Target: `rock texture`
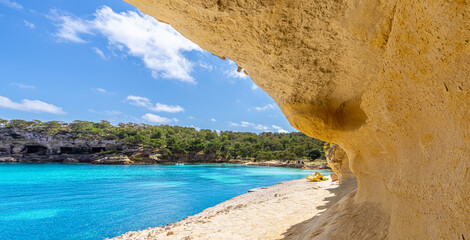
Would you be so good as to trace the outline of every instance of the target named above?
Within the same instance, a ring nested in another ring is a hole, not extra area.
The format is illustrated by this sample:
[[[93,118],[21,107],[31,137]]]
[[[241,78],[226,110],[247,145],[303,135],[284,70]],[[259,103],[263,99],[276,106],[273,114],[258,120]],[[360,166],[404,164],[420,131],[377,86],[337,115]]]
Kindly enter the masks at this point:
[[[169,23],[184,35],[215,55],[232,59],[250,75],[252,79],[276,101],[292,125],[310,136],[339,144],[347,155],[350,168],[358,180],[358,192],[341,202],[343,207],[330,208],[324,215],[334,219],[313,230],[309,238],[330,239],[352,236],[363,239],[470,239],[470,45],[470,6],[468,0],[397,0],[383,1],[361,0],[266,0],[260,1],[226,0],[125,0],[160,21]]]
[[[328,165],[334,172],[338,174],[339,182],[340,183],[344,183],[342,182],[347,181],[355,178],[354,175],[351,170],[349,164],[349,160],[347,155],[338,145],[334,145],[330,147],[326,153],[326,157],[327,159]]]
[[[316,172],[314,173],[309,175],[305,178],[309,181],[322,181],[323,177],[323,175],[318,172]]]
[[[126,156],[124,155],[118,155],[116,156],[109,156],[99,159],[93,161],[92,163],[95,164],[103,164],[120,165],[126,165],[134,163]]]
[[[93,152],[98,153],[102,151],[119,148],[124,149],[128,148],[123,143],[110,140],[85,140],[77,138],[76,134],[69,132],[60,132],[52,136],[42,132],[36,131],[29,131],[20,129],[4,128],[0,128],[0,155],[17,154],[27,154],[32,153],[42,155],[67,154],[73,154],[87,152]]]

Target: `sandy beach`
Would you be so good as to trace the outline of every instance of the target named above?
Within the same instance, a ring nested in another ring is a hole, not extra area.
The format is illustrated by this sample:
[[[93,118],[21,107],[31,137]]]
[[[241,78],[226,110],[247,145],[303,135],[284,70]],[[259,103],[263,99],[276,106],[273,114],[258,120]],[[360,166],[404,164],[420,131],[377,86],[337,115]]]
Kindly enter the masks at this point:
[[[282,239],[286,236],[289,229],[320,214],[347,194],[355,190],[355,184],[339,185],[335,182],[328,181],[320,182],[308,182],[305,178],[284,182],[265,188],[256,189],[207,209],[198,214],[188,217],[182,221],[165,226],[127,233],[113,239],[123,239],[212,239]],[[290,232],[289,237],[294,237]]]

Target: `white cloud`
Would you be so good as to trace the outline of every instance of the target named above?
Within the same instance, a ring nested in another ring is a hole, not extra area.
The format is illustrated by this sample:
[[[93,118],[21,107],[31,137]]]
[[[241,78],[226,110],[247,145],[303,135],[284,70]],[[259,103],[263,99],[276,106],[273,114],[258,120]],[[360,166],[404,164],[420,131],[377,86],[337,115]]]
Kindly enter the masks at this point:
[[[269,131],[269,127],[259,124],[254,124],[251,126],[255,129],[263,131]]]
[[[243,71],[243,70],[239,72],[237,71],[239,67],[238,66],[234,61],[230,60],[228,60],[228,69],[224,71],[224,74],[226,77],[234,79],[235,78],[246,79],[249,77]]]
[[[213,66],[208,63],[200,61],[199,60],[199,65],[200,67],[205,69],[209,71],[211,71],[215,68]]]
[[[248,76],[242,72],[238,72],[237,69],[231,69],[233,70],[228,70],[224,71],[225,76],[229,77],[230,78],[235,78],[246,79]]]
[[[243,121],[242,120],[240,126],[243,127],[248,127],[252,125],[254,125],[254,124],[249,122]]]
[[[6,97],[0,96],[0,108],[5,108],[17,110],[22,111],[33,112],[38,113],[42,112],[54,114],[66,114],[62,109],[62,108],[37,100],[33,100],[23,99],[20,104],[12,101],[8,98]]]
[[[279,126],[275,125],[270,126],[273,128],[260,124],[257,124],[245,121],[241,121],[240,123],[232,122],[227,122],[229,126],[235,127],[239,127],[252,128],[256,130],[265,131],[265,132],[269,131],[273,132],[274,131],[280,133],[288,133],[288,131]]]
[[[275,108],[274,104],[268,104],[262,107],[256,107],[255,110],[258,111],[264,111],[268,110],[273,109]]]
[[[288,133],[288,131],[279,126],[273,125],[272,124],[272,128],[273,128],[279,133]]]
[[[36,27],[35,24],[32,23],[26,20],[24,20],[24,24],[25,26],[30,28],[33,29]]]
[[[260,89],[254,82],[251,87],[252,90],[256,90]]]
[[[52,16],[49,17],[59,23],[56,24],[59,29],[54,35],[61,40],[70,41],[76,43],[85,43],[86,41],[79,37],[79,34],[89,34],[94,35],[88,22],[81,19],[55,9],[51,10]]]
[[[211,118],[212,123],[213,122],[214,122],[218,121],[214,118]]]
[[[115,110],[107,110],[103,112],[107,115],[118,115],[123,114],[119,111]]]
[[[159,77],[178,80],[183,82],[196,83],[191,74],[194,64],[183,56],[183,52],[196,51],[203,51],[200,47],[185,38],[170,26],[166,24],[158,22],[154,18],[135,11],[130,11],[117,13],[107,6],[97,9],[93,20],[85,20],[65,14],[57,14],[57,10],[53,19],[58,22],[58,31],[55,35],[61,39],[79,43],[86,42],[78,35],[85,34],[92,34],[97,33],[106,37],[110,46],[125,52],[129,55],[135,57],[140,58],[148,69],[150,69],[153,77],[158,78]]]
[[[264,131],[268,131],[269,129],[269,127],[259,124],[255,124],[250,122],[244,121],[239,122],[241,123],[229,122],[228,121],[229,126],[238,127],[249,127],[258,130]]]
[[[197,127],[193,125],[191,125],[189,126],[193,128],[197,131],[200,131],[202,129],[199,127]]]
[[[162,117],[161,116],[149,113],[148,113],[144,115],[143,114],[142,119],[143,119],[149,122],[156,123],[160,124],[169,123],[175,120],[173,118],[173,120],[168,118]]]
[[[104,60],[108,60],[108,59],[105,55],[102,50],[96,47],[94,47],[92,48],[94,52],[98,55]]]
[[[239,126],[239,124],[234,122],[228,122],[229,126],[234,126],[235,127]]]
[[[150,99],[143,97],[129,95],[126,99],[131,105],[140,106],[152,111],[157,112],[165,112],[174,113],[183,112],[184,108],[178,105],[173,105],[175,106],[158,103],[154,104],[151,103]]]
[[[113,93],[106,90],[107,89],[99,88],[91,88],[91,90],[99,93],[106,94],[113,94]]]
[[[0,4],[2,4],[8,7],[18,9],[23,9],[23,6],[20,4],[16,2],[8,0],[0,0]]]
[[[24,89],[35,89],[36,87],[32,85],[28,85],[23,83],[18,83],[14,82],[9,84],[12,86],[14,86]]]
[[[94,113],[102,115],[114,116],[122,114],[122,112],[115,110],[106,110],[101,112],[99,111],[93,110],[95,109],[89,109],[88,111],[92,113]]]
[[[194,120],[196,119],[192,116],[187,117],[192,120]]]

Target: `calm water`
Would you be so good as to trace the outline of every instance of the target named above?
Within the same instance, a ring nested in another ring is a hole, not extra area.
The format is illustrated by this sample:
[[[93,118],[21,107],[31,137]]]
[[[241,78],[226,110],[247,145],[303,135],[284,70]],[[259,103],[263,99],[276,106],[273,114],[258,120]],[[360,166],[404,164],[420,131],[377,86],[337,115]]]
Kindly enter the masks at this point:
[[[231,165],[152,165],[114,166],[79,164],[70,165],[62,164],[38,164],[0,163],[0,239],[12,240],[17,239],[25,240],[32,239],[101,239],[120,235],[128,231],[163,225],[180,220],[256,187],[273,185],[279,182],[304,177],[314,171],[308,170]]]

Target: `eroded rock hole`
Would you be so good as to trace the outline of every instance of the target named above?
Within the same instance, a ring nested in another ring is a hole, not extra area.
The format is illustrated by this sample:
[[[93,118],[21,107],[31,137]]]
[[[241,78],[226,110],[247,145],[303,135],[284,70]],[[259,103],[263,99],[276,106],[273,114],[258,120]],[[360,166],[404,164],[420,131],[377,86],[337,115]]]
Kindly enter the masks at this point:
[[[76,152],[74,148],[70,147],[60,147],[60,153],[63,154],[74,154]]]
[[[29,154],[33,153],[40,154],[46,154],[47,150],[47,147],[40,145],[26,145],[25,148],[25,153]]]
[[[94,153],[99,153],[106,150],[105,147],[92,147],[91,151]]]

